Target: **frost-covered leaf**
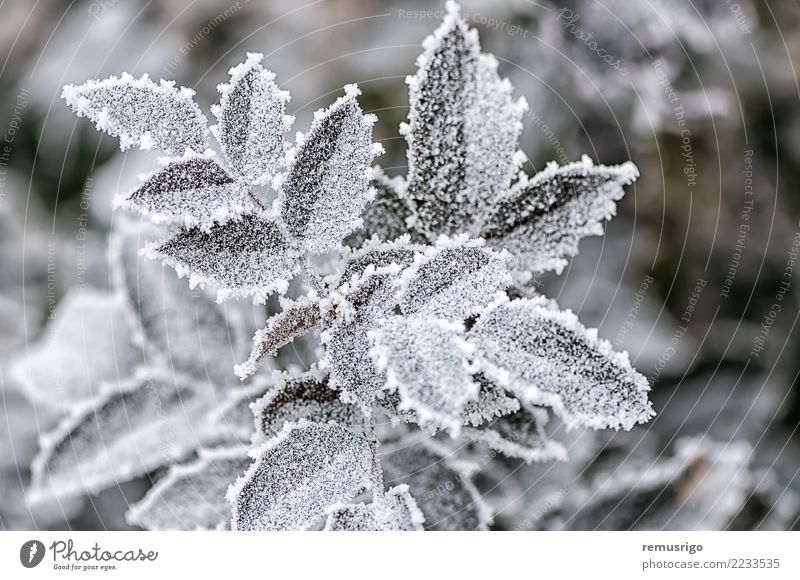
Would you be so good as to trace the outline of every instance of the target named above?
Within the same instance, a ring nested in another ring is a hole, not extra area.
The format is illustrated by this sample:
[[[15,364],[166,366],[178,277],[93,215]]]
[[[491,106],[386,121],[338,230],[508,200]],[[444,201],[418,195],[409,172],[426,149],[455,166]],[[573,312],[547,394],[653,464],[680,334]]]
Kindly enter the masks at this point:
[[[375,166],[373,170],[373,176],[371,184],[376,193],[374,200],[367,205],[362,215],[363,223],[363,229],[354,235],[355,240],[364,240],[376,235],[379,239],[390,241],[413,232],[409,232],[409,220],[412,219],[413,213],[405,192],[405,184],[402,177],[389,178],[380,167]]]
[[[343,401],[357,404],[365,414],[371,414],[375,394],[386,385],[385,374],[376,367],[370,354],[371,344],[367,333],[374,328],[377,319],[387,316],[396,305],[396,291],[395,280],[399,269],[395,266],[377,268],[370,266],[361,275],[353,278],[329,299],[329,310],[335,313],[335,319],[322,334],[321,338],[326,349],[323,363],[330,371],[330,387],[340,392]]]
[[[518,411],[521,407],[519,401],[505,390],[487,379],[481,373],[474,376],[480,387],[477,399],[466,403],[461,413],[462,422],[466,425],[479,426],[495,419]]]
[[[374,344],[371,354],[378,368],[385,371],[387,379],[386,387],[400,394],[400,410],[413,410],[420,421],[426,424],[438,425],[456,435],[460,431],[462,424],[460,416],[467,402],[477,398],[479,386],[473,379],[474,368],[469,359],[473,351],[463,338],[463,327],[440,320],[413,319],[401,317],[393,317],[384,321],[377,330],[370,333],[370,337]]]
[[[113,76],[101,81],[93,80],[78,86],[68,85],[64,87],[62,96],[79,117],[87,117],[96,123],[98,129],[119,138],[122,151],[136,145],[143,149],[154,147],[167,153],[181,155],[189,148],[196,152],[203,152],[207,147],[206,119],[193,99],[194,91],[185,87],[175,88],[175,83],[162,80],[157,84],[144,74],[139,80],[124,72],[120,78]]]
[[[371,443],[364,437],[344,427],[334,424],[318,424],[302,420],[296,424],[287,424],[279,435],[264,444],[251,454],[255,460],[246,473],[229,488],[227,496],[232,505],[232,530],[294,530],[307,529],[324,516],[325,509],[335,504],[349,501],[371,486],[371,474],[376,464]]]
[[[547,413],[544,409],[523,407],[516,412],[498,417],[479,428],[469,427],[465,428],[464,435],[470,439],[483,441],[491,447],[509,457],[522,459],[528,462],[550,461],[555,459],[563,460],[567,458],[565,449],[561,444],[549,439],[544,428],[548,419]]]
[[[407,485],[400,485],[390,489],[377,501],[367,504],[363,503],[353,504],[341,504],[328,509],[328,514],[325,526],[325,531],[417,531],[422,530],[425,519],[414,498],[409,492]]]
[[[224,223],[255,208],[247,186],[234,180],[212,155],[199,155],[190,153],[181,158],[170,161],[164,168],[147,178],[139,187],[115,200],[117,206],[133,210],[158,224],[176,224],[189,228],[197,226],[206,231],[216,223]]]
[[[559,517],[550,524],[552,528],[579,530],[724,530],[746,501],[749,490],[750,476],[747,465],[752,450],[746,442],[716,443],[704,438],[688,438],[677,441],[675,456],[644,464],[624,465],[606,477],[600,477],[587,488],[579,488],[568,496],[568,505],[563,508]]]
[[[509,268],[511,257],[507,252],[498,253],[484,248],[482,240],[468,240],[465,235],[450,239],[441,236],[436,245],[422,254],[417,255],[412,266],[405,271],[401,279],[400,306],[403,314],[424,317],[438,318],[455,321],[461,321],[481,311],[494,297],[497,292],[511,285],[512,280]]]
[[[332,277],[336,285],[350,282],[354,275],[361,276],[368,267],[372,266],[376,269],[394,265],[404,268],[412,263],[416,252],[423,250],[423,246],[410,242],[409,236],[403,236],[393,241],[386,242],[370,240],[357,250],[353,251],[346,247],[339,274]]]
[[[276,223],[269,216],[249,215],[239,220],[216,226],[205,232],[198,228],[183,231],[161,243],[152,245],[148,250],[149,256],[161,260],[175,269],[180,277],[188,274],[190,287],[195,287],[199,284],[212,283],[217,289],[219,301],[229,298],[252,296],[254,301],[263,303],[269,295],[275,292],[285,293],[289,281],[299,269],[298,254],[285,237]]]
[[[504,195],[497,199],[484,221],[480,234],[491,245],[511,251],[519,261],[520,267],[532,272],[554,270],[559,273],[567,263],[565,257],[577,255],[579,242],[584,236],[603,234],[602,221],[610,219],[616,214],[616,201],[624,196],[623,186],[633,183],[639,175],[637,167],[629,162],[616,166],[595,166],[589,157],[584,156],[581,161],[560,166],[552,161],[547,168],[530,179],[524,176]]]
[[[33,493],[45,497],[54,494],[58,496],[94,492],[145,474],[159,467],[181,459],[198,446],[208,442],[213,435],[202,428],[203,420],[208,413],[213,400],[208,393],[173,381],[172,377],[157,375],[143,375],[119,385],[107,385],[94,402],[82,404],[53,431],[42,436],[41,449],[32,466]]]
[[[411,493],[425,517],[425,528],[429,530],[485,530],[493,518],[490,511],[472,482],[467,467],[449,459],[444,451],[430,442],[403,443],[392,447],[384,447],[381,458],[386,486],[390,487],[402,484],[407,484]]]
[[[293,118],[285,115],[286,104],[289,100],[288,92],[280,90],[274,82],[275,74],[261,67],[262,54],[248,52],[247,61],[229,70],[231,78],[229,83],[218,86],[221,96],[219,105],[212,108],[212,113],[218,118],[218,125],[212,128],[219,141],[227,159],[238,175],[249,183],[262,185],[267,184],[283,169],[285,149],[284,135],[291,125]]]
[[[252,385],[243,388],[231,389],[227,397],[217,405],[215,409],[208,415],[208,423],[213,432],[217,434],[219,442],[231,443],[235,442],[246,443],[251,441],[255,435],[255,428],[253,418],[252,405],[265,395],[267,391],[274,388],[281,382],[275,375],[279,375],[276,371],[272,377],[260,375],[254,380]]]
[[[373,196],[370,186],[372,158],[382,150],[372,144],[372,126],[375,121],[373,116],[363,114],[356,100],[359,92],[355,85],[349,85],[345,87],[346,94],[325,110],[317,112],[309,133],[298,143],[288,175],[278,185],[280,195],[281,217],[291,235],[298,240],[303,250],[313,253],[324,253],[339,246],[342,239],[361,225],[360,213]]]
[[[110,255],[116,284],[122,291],[130,307],[134,329],[142,342],[151,363],[157,361],[174,370],[218,386],[229,384],[235,381],[231,368],[242,349],[242,335],[224,308],[206,297],[203,292],[189,290],[184,283],[159,263],[140,256],[138,250],[155,231],[144,224],[137,225],[126,221],[120,221],[112,234]]]
[[[272,389],[252,405],[252,412],[255,417],[256,428],[259,436],[269,438],[278,435],[286,423],[295,423],[302,418],[317,423],[327,423],[331,421],[346,427],[364,427],[364,416],[357,407],[343,403],[339,398],[336,392],[329,387],[327,377],[315,369],[297,377],[284,379],[278,386]]]
[[[282,347],[292,342],[295,338],[308,332],[319,325],[321,321],[321,315],[318,302],[306,299],[295,302],[285,301],[282,312],[269,318],[265,327],[257,331],[253,338],[253,347],[248,360],[234,367],[235,374],[243,380],[255,373],[260,363],[267,357],[275,354]]]
[[[614,352],[610,343],[598,338],[596,329],[586,329],[570,311],[560,312],[547,308],[544,299],[521,299],[509,302],[500,301],[486,309],[468,334],[468,340],[477,347],[482,372],[491,380],[508,389],[522,400],[533,404],[549,406],[570,426],[584,425],[594,428],[631,428],[637,423],[645,422],[654,414],[648,398],[649,385],[646,378],[631,368],[627,354]]]
[[[151,530],[217,530],[229,527],[231,507],[225,496],[228,488],[250,466],[251,461],[244,446],[200,450],[198,460],[188,464],[175,466],[149,490],[145,497],[130,508],[126,518],[129,523]]]
[[[90,289],[77,289],[69,292],[62,300],[54,313],[49,330],[29,349],[26,357],[20,359],[13,367],[13,376],[24,388],[29,397],[55,407],[90,400],[98,394],[101,384],[127,378],[142,360],[140,352],[130,341],[131,329],[127,318],[123,301],[117,296]]]
[[[506,191],[517,165],[517,142],[522,128],[521,117],[526,107],[524,101],[514,102],[511,97],[511,84],[497,76],[497,62],[492,56],[481,54],[476,30],[470,30],[458,13],[457,4],[448,2],[448,14],[439,29],[424,41],[424,52],[417,61],[418,73],[408,78],[410,107],[409,124],[401,127],[408,144],[408,194],[415,204],[420,222],[418,227],[430,234],[451,234],[465,231],[491,199]]]

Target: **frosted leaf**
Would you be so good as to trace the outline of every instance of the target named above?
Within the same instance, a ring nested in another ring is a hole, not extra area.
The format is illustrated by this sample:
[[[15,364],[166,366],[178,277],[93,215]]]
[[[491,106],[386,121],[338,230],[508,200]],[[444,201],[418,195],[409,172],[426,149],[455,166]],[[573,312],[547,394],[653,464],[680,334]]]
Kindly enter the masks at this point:
[[[284,135],[291,125],[293,118],[285,115],[285,107],[289,100],[288,92],[280,90],[274,82],[275,74],[261,67],[262,54],[248,53],[246,62],[230,69],[231,81],[218,86],[221,96],[219,105],[212,108],[212,113],[218,118],[218,125],[211,128],[216,136],[227,159],[238,175],[249,183],[261,185],[268,184],[283,168],[285,149]]]
[[[522,459],[529,463],[534,462],[550,461],[555,459],[566,460],[567,456],[565,448],[560,444],[549,439],[544,429],[548,419],[547,413],[544,409],[523,407],[516,412],[498,417],[480,428],[467,427],[464,431],[465,436],[473,440],[479,440],[485,442],[491,448],[500,452],[509,457]]]
[[[354,275],[361,276],[369,266],[379,269],[393,264],[403,268],[413,263],[415,252],[422,250],[423,246],[411,243],[407,236],[403,236],[392,242],[369,241],[359,249],[345,254],[340,268],[341,274],[336,275],[334,283],[339,284],[350,282]]]
[[[361,225],[361,212],[373,195],[370,185],[372,159],[380,150],[372,145],[372,127],[375,117],[364,116],[356,100],[359,90],[352,84],[344,88],[347,93],[327,109],[316,113],[314,121],[308,133],[297,145],[293,162],[285,179],[278,184],[280,195],[281,217],[291,235],[298,240],[303,250],[312,253],[324,253],[337,247],[343,238]]]
[[[235,379],[229,369],[242,350],[242,338],[237,327],[229,321],[225,309],[208,298],[202,292],[190,291],[182,281],[159,263],[140,256],[138,250],[146,236],[153,232],[153,228],[140,227],[122,220],[112,234],[110,254],[115,284],[122,290],[132,315],[132,325],[152,361],[158,361],[167,367],[195,378],[219,386],[232,383]]]
[[[340,392],[343,401],[357,404],[365,414],[371,414],[375,395],[386,383],[385,374],[377,369],[370,354],[371,345],[367,333],[374,328],[376,320],[389,314],[396,305],[396,292],[395,281],[398,267],[375,268],[370,265],[362,275],[354,278],[331,297],[331,302],[335,307],[336,317],[321,336],[325,349],[324,364],[330,371],[330,387]]]
[[[276,291],[282,293],[288,288],[288,282],[299,270],[298,255],[284,236],[277,224],[269,216],[249,215],[239,220],[212,227],[207,233],[197,228],[183,231],[163,242],[149,247],[148,253],[150,257],[159,259],[176,270],[179,276],[189,275],[190,288],[208,282],[217,287],[217,301],[251,295],[255,302],[265,302],[267,297]]]
[[[295,338],[308,332],[320,324],[321,318],[318,302],[304,299],[296,302],[288,302],[284,303],[282,312],[269,318],[265,327],[257,331],[253,338],[253,347],[248,360],[234,367],[235,374],[243,380],[255,373],[259,365],[266,357],[276,354],[280,348],[292,342]]]
[[[82,404],[52,432],[42,436],[41,449],[32,466],[32,486],[34,495],[75,495],[86,492],[91,493],[145,474],[168,463],[182,459],[195,448],[209,440],[210,434],[199,428],[212,405],[208,394],[174,382],[170,376],[143,375],[119,385],[107,385],[94,402]]]
[[[62,96],[79,117],[87,117],[97,124],[97,129],[120,138],[120,146],[123,151],[135,145],[142,149],[148,149],[154,146],[165,153],[182,155],[188,147],[196,152],[203,152],[207,147],[206,119],[193,99],[194,91],[184,87],[176,88],[175,83],[162,80],[157,84],[145,75],[138,79],[124,72],[120,78],[113,76],[101,81],[92,80],[78,86],[68,85],[63,88]]]
[[[654,415],[647,394],[649,390],[648,380],[631,367],[627,354],[614,352],[610,343],[598,338],[596,329],[586,329],[570,311],[559,312],[547,308],[543,300],[520,299],[512,302],[499,302],[486,309],[468,334],[468,340],[477,347],[482,372],[491,380],[508,389],[522,400],[533,404],[549,406],[570,426],[584,425],[594,428],[631,428],[637,423],[645,422]]]
[[[247,443],[251,441],[255,434],[252,406],[258,399],[262,398],[267,391],[276,387],[280,381],[274,377],[269,377],[258,376],[252,385],[242,388],[232,389],[226,399],[217,405],[215,409],[209,414],[208,421],[211,430],[219,434],[219,441]]]
[[[421,228],[430,234],[444,233],[449,234],[465,231],[490,200],[506,190],[515,171],[517,142],[522,128],[521,117],[526,107],[524,101],[514,102],[511,97],[511,84],[506,80],[501,81],[496,72],[497,62],[493,57],[481,54],[476,30],[468,29],[455,3],[450,2],[444,23],[423,44],[425,51],[417,60],[418,71],[416,76],[408,77],[410,110],[409,123],[401,128],[408,144],[408,194],[415,204]]]
[[[317,423],[327,423],[331,421],[346,427],[364,427],[364,416],[357,407],[341,402],[336,392],[330,388],[326,377],[318,371],[313,370],[298,377],[286,379],[275,388],[271,389],[267,394],[252,405],[252,410],[255,420],[258,437],[270,438],[277,435],[283,428],[286,423],[295,423],[302,418]]]
[[[213,156],[190,153],[182,158],[170,161],[165,167],[148,178],[139,187],[115,200],[116,206],[134,210],[157,224],[176,224],[189,228],[197,226],[206,231],[216,223],[223,223],[255,208],[247,187],[232,178]]]
[[[577,254],[579,241],[586,236],[603,234],[602,221],[610,219],[616,214],[616,201],[624,196],[623,186],[633,183],[639,175],[637,167],[629,162],[616,166],[595,166],[589,157],[584,156],[581,161],[561,166],[554,162],[549,163],[546,169],[529,179],[523,175],[509,192],[497,200],[484,221],[480,234],[491,245],[508,249],[518,259],[521,268],[534,272],[554,270],[559,274],[567,263],[565,258]]]
[[[136,365],[141,363],[141,356],[130,340],[131,330],[122,301],[116,296],[90,289],[73,289],[63,298],[54,314],[50,330],[29,349],[27,356],[20,359],[13,367],[13,376],[22,386],[29,397],[55,407],[91,400],[98,393],[101,383],[120,380],[129,376]]]
[[[425,518],[414,498],[409,492],[407,485],[399,485],[388,490],[380,499],[369,504],[362,503],[354,504],[341,504],[327,509],[328,514],[324,530],[329,531],[422,531]]]
[[[450,239],[441,236],[435,246],[417,256],[412,266],[405,271],[401,279],[400,306],[403,314],[424,317],[438,318],[455,321],[461,321],[481,311],[494,297],[497,292],[511,285],[512,279],[508,269],[512,258],[507,252],[497,253],[483,247],[483,240],[468,240],[465,235]]]
[[[281,433],[254,451],[251,455],[255,460],[246,473],[229,488],[227,496],[232,505],[232,530],[298,530],[307,529],[324,516],[325,509],[338,503],[349,501],[371,486],[370,475],[374,467],[374,458],[371,444],[366,438],[344,427],[334,424],[318,424],[302,420],[295,424],[287,424]]]
[[[724,530],[739,511],[749,495],[750,476],[747,464],[752,450],[746,442],[715,443],[705,438],[685,438],[676,442],[676,456],[645,464],[624,465],[606,477],[600,476],[588,489],[579,488],[571,495],[559,518],[551,526],[576,530]]]
[[[251,463],[244,445],[224,448],[204,449],[199,450],[199,459],[189,464],[175,466],[149,490],[145,497],[130,508],[126,516],[128,523],[152,530],[220,530],[229,527],[231,507],[225,497],[228,488],[233,481],[247,470]]]
[[[367,205],[362,215],[363,222],[363,230],[357,233],[356,238],[360,240],[367,239],[376,236],[381,239],[391,241],[410,232],[408,224],[413,214],[405,192],[405,184],[402,177],[389,178],[380,167],[373,167],[372,186],[376,193],[375,199]]]
[[[456,435],[460,431],[462,423],[460,416],[467,402],[477,398],[479,387],[472,379],[474,368],[468,360],[473,351],[462,337],[464,327],[439,320],[411,319],[401,317],[393,317],[384,321],[378,329],[369,334],[374,344],[371,354],[378,368],[386,372],[386,389],[397,391],[400,396],[399,410],[413,410],[422,423],[438,425]]]
[[[441,449],[427,442],[418,442],[414,444],[404,443],[394,447],[385,447],[381,455],[381,462],[387,487],[403,484],[407,484],[411,493],[425,517],[425,529],[442,531],[455,530],[485,530],[492,519],[490,511],[472,482],[466,467],[450,460]]]
[[[461,413],[462,422],[466,425],[478,426],[495,419],[518,411],[521,407],[518,400],[508,394],[506,390],[491,382],[479,373],[474,378],[478,383],[480,387],[477,399],[466,403]]]

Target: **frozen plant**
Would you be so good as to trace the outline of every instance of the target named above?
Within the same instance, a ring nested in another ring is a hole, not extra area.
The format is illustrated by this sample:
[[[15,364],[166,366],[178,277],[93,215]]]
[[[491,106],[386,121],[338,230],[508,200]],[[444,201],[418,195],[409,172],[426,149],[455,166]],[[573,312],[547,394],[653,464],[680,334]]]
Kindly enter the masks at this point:
[[[99,306],[137,313],[142,343],[168,358],[151,357],[126,380],[107,382],[101,393],[82,385],[78,404],[56,434],[47,435],[34,472],[38,489],[58,493],[89,481],[94,489],[172,465],[129,513],[129,521],[151,529],[182,528],[380,530],[483,529],[493,518],[469,477],[475,468],[457,457],[463,445],[484,446],[529,462],[566,459],[565,449],[544,431],[551,414],[570,427],[629,429],[653,416],[646,379],[631,367],[628,357],[526,285],[533,273],[562,269],[584,235],[598,235],[638,170],[630,163],[596,167],[589,158],[562,166],[552,164],[532,178],[517,172],[523,156],[517,149],[525,101],[513,99],[511,83],[498,77],[496,59],[481,52],[476,31],[468,28],[451,2],[444,22],[425,42],[416,75],[409,77],[410,113],[401,130],[408,144],[408,177],[390,177],[371,163],[382,147],[372,142],[373,116],[362,113],[353,84],[331,106],[317,112],[309,129],[291,146],[283,139],[293,120],[284,113],[288,99],[254,53],[233,70],[213,111],[219,153],[211,148],[205,119],[190,90],[127,75],[64,88],[67,104],[128,147],[155,148],[164,154],[162,168],[117,202],[169,231],[165,238],[149,243],[142,252],[188,277],[190,287],[215,287],[218,302],[247,296],[262,304],[274,293],[283,294],[281,309],[254,335],[251,354],[234,368],[247,387],[232,386],[221,363],[230,331],[218,305],[197,293],[185,295],[195,303],[150,306],[152,286],[137,281],[136,235],[117,234],[113,261],[121,302]],[[261,364],[306,333],[320,337],[322,356],[304,372],[269,373]],[[156,417],[147,411],[153,392],[164,410]],[[167,450],[157,435],[169,428]],[[163,310],[172,318],[145,315]]]

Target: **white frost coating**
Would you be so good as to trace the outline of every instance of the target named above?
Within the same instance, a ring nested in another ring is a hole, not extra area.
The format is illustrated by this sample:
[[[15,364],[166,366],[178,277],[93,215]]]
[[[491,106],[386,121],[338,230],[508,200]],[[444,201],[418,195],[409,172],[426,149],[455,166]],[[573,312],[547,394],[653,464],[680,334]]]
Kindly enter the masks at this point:
[[[400,128],[408,143],[408,192],[417,209],[420,228],[430,234],[464,232],[491,200],[507,189],[517,165],[517,143],[522,128],[521,117],[527,106],[523,100],[512,101],[510,83],[499,78],[496,71],[497,63],[493,57],[481,54],[477,32],[469,29],[459,14],[459,6],[453,2],[447,2],[448,13],[440,27],[423,43],[424,53],[417,59],[418,73],[408,78],[410,110],[408,124]]]
[[[346,85],[344,96],[336,100],[328,109],[317,111],[309,132],[297,143],[293,162],[286,176],[275,183],[280,194],[280,215],[290,234],[297,240],[304,251],[316,254],[324,253],[339,246],[342,238],[361,226],[360,214],[367,203],[373,199],[375,191],[369,186],[372,177],[371,164],[374,156],[382,151],[379,145],[372,143],[372,126],[376,119],[372,116],[363,114],[356,100],[360,92],[355,85]]]
[[[416,252],[422,252],[426,246],[412,243],[409,235],[403,235],[390,242],[384,242],[378,237],[374,237],[367,240],[356,250],[346,246],[342,248],[341,259],[337,272],[328,277],[326,281],[331,287],[337,287],[347,283],[351,283],[354,275],[361,276],[368,267],[372,266],[377,269],[394,265],[401,269],[406,267],[412,263]]]
[[[464,433],[470,439],[483,441],[491,447],[509,457],[522,459],[529,463],[556,460],[567,460],[566,450],[562,444],[548,439],[544,429],[548,419],[547,412],[542,408],[523,408],[517,411],[497,418],[478,429],[470,427],[465,428]]]
[[[371,443],[361,435],[335,424],[317,424],[301,419],[297,424],[290,423],[275,437],[252,452],[253,463],[246,473],[230,486],[226,497],[232,505],[232,530],[298,530],[307,529],[324,516],[325,509],[338,503],[347,502],[372,485],[370,476],[375,465]]]
[[[325,373],[313,367],[310,371],[298,376],[280,375],[276,386],[268,391],[263,397],[252,403],[251,409],[255,424],[254,443],[277,436],[287,423],[295,423],[301,419],[319,423],[335,422],[339,425],[356,429],[364,429],[364,416],[356,406],[343,403],[335,391],[329,387],[328,378]]]
[[[407,484],[411,493],[425,517],[424,529],[441,531],[458,530],[485,530],[492,521],[492,512],[473,483],[470,474],[476,466],[453,461],[446,450],[432,441],[406,439],[395,445],[382,446],[381,458],[386,486]]]
[[[233,298],[252,296],[254,302],[263,304],[272,293],[285,293],[290,279],[299,271],[299,253],[289,243],[276,222],[269,215],[248,215],[239,220],[212,227],[207,233],[197,228],[180,232],[165,241],[149,245],[143,252],[149,257],[159,259],[176,270],[179,277],[188,276],[190,288],[210,283],[217,288],[217,301]]]
[[[130,192],[116,197],[114,206],[135,211],[156,224],[174,224],[188,228],[197,227],[207,232],[214,224],[222,224],[230,220],[240,218],[244,213],[255,211],[255,205],[245,184],[236,181],[216,160],[213,152],[198,154],[188,151],[182,158],[170,160],[164,168],[147,177],[142,184]]]
[[[513,188],[495,201],[484,221],[479,233],[494,247],[508,249],[518,259],[520,269],[532,272],[554,270],[559,274],[567,263],[566,258],[577,254],[579,241],[585,236],[603,234],[602,221],[611,219],[616,213],[616,202],[624,196],[624,186],[633,183],[640,175],[634,163],[627,162],[616,166],[595,165],[587,155],[582,160],[561,166],[554,162],[549,163],[545,169],[529,179],[523,173]]]
[[[175,466],[147,492],[144,498],[132,506],[126,515],[127,523],[151,530],[221,530],[229,527],[231,507],[225,496],[229,485],[251,465],[246,446],[238,446],[199,450],[199,458],[191,463]]]
[[[229,369],[242,352],[244,340],[236,318],[202,292],[193,292],[169,270],[159,263],[140,256],[138,251],[146,239],[156,236],[159,229],[144,223],[133,223],[129,220],[117,220],[110,237],[109,252],[114,285],[122,296],[131,321],[130,325],[148,357],[148,363],[163,366],[217,386],[223,386],[236,381]]]
[[[571,427],[584,426],[595,428],[631,429],[636,423],[645,422],[655,414],[647,397],[649,386],[647,379],[632,368],[626,353],[614,352],[609,342],[598,338],[596,329],[586,329],[571,311],[558,312],[544,307],[540,301],[521,299],[509,302],[502,300],[488,307],[468,334],[467,340],[476,347],[482,371],[488,378],[511,391],[522,400],[533,404],[549,406]]]
[[[474,351],[463,339],[463,326],[444,321],[393,317],[383,321],[378,329],[368,334],[374,345],[370,353],[378,368],[386,372],[386,388],[397,392],[400,396],[399,410],[413,410],[421,423],[437,425],[447,430],[454,436],[460,432],[462,423],[460,415],[468,402],[477,398],[480,386],[471,378],[476,369],[469,359]]]
[[[465,234],[451,239],[441,235],[435,246],[416,256],[413,264],[405,270],[399,282],[400,287],[399,296],[401,310],[407,315],[462,321],[483,309],[497,293],[511,285],[512,279],[509,268],[512,260],[510,254],[504,251],[498,253],[483,247],[483,240],[469,240]]]
[[[479,374],[474,377],[481,387],[476,400],[467,402],[461,413],[462,422],[466,425],[477,427],[495,419],[515,412],[520,409],[520,402],[514,397],[509,395],[505,390]]]
[[[378,268],[371,264],[362,273],[353,275],[350,280],[329,296],[322,304],[323,312],[327,319],[326,328],[320,337],[326,349],[322,364],[330,370],[330,386],[339,392],[343,402],[358,404],[365,415],[371,415],[375,394],[386,385],[385,373],[376,367],[370,354],[371,345],[367,333],[374,328],[378,319],[388,316],[397,303],[395,281],[400,268],[395,264]]]
[[[421,531],[426,518],[419,508],[416,501],[409,491],[408,485],[402,484],[388,490],[382,497],[372,503],[344,504],[335,505],[326,510],[327,518],[324,530],[329,531]]]
[[[253,346],[249,358],[244,362],[234,367],[234,372],[240,379],[244,380],[255,373],[260,363],[268,356],[275,355],[280,348],[292,342],[295,338],[308,332],[319,325],[321,317],[318,301],[304,298],[296,302],[288,301],[284,303],[282,312],[269,318],[265,327],[257,331],[253,337]]]
[[[171,155],[182,155],[188,147],[196,152],[203,152],[207,147],[207,120],[193,100],[194,91],[184,87],[176,89],[174,82],[161,80],[157,85],[146,74],[138,79],[124,72],[120,77],[112,76],[102,81],[92,80],[78,86],[68,85],[63,88],[62,96],[79,117],[87,117],[97,124],[97,129],[120,138],[120,146],[123,151],[136,145],[145,150],[155,147]]]
[[[394,240],[407,234],[410,228],[409,221],[413,219],[413,212],[412,203],[407,196],[405,180],[400,176],[388,177],[379,166],[375,166],[372,171],[373,175],[371,185],[376,192],[374,200],[366,206],[362,214],[363,224],[363,231],[356,233],[358,241],[376,236],[383,240]]]
[[[228,161],[237,174],[248,183],[258,185],[268,185],[284,168],[284,159],[288,145],[283,138],[293,122],[294,118],[285,114],[285,108],[290,98],[288,91],[281,91],[274,82],[275,74],[261,67],[263,55],[249,52],[245,62],[230,69],[230,82],[217,86],[221,96],[219,105],[212,107],[212,112],[218,120],[218,125],[212,126],[211,131],[217,138]]]
[[[637,462],[624,466],[613,473],[601,475],[586,488],[580,487],[568,496],[568,504],[563,510],[561,516],[549,525],[554,528],[609,530],[668,530],[685,531],[726,529],[750,496],[753,478],[748,465],[753,453],[751,446],[743,441],[715,442],[705,437],[680,438],[676,443],[675,455],[644,464]]]
[[[183,458],[198,446],[212,441],[213,434],[202,428],[203,421],[215,404],[210,392],[174,382],[176,378],[163,374],[146,373],[118,385],[106,385],[95,401],[79,405],[55,430],[41,436],[41,450],[32,464],[32,495],[34,501],[53,496],[60,497],[94,492],[148,473],[158,467]]]
[[[76,289],[69,292],[59,303],[51,330],[39,338],[24,357],[20,358],[12,368],[12,376],[23,388],[26,396],[57,408],[91,400],[98,393],[102,383],[118,381],[127,378],[142,360],[139,351],[130,340],[131,331],[123,302],[119,296],[90,289]]]

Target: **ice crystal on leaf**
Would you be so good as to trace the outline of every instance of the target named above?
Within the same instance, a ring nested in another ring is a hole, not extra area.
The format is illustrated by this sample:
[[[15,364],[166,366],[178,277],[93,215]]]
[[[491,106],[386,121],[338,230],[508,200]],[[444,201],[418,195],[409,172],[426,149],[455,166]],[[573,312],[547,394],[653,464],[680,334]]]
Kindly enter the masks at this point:
[[[628,428],[651,417],[647,381],[632,368],[627,357],[524,283],[530,273],[562,269],[583,236],[599,234],[637,172],[634,165],[600,166],[587,159],[561,166],[551,164],[531,178],[517,171],[524,156],[517,150],[525,101],[513,97],[510,83],[499,76],[497,59],[481,52],[477,36],[450,1],[444,23],[425,43],[416,74],[408,78],[410,115],[401,130],[407,141],[408,176],[391,176],[372,163],[382,147],[372,142],[373,115],[363,113],[354,84],[329,106],[316,112],[310,127],[291,147],[284,138],[293,120],[285,111],[289,98],[255,52],[232,70],[212,110],[217,150],[207,140],[206,121],[189,90],[126,75],[64,88],[67,104],[128,146],[155,147],[165,154],[158,169],[117,203],[165,229],[151,231],[122,220],[112,234],[113,299],[65,299],[54,330],[16,370],[33,395],[52,403],[53,362],[66,369],[68,419],[45,438],[33,469],[35,490],[41,494],[94,492],[134,476],[167,473],[129,513],[129,521],[150,528],[263,530],[323,528],[333,530],[487,529],[493,519],[471,479],[477,467],[458,457],[486,447],[519,461],[562,460],[566,450],[545,429],[551,411],[569,426]],[[197,286],[214,288],[218,300],[245,298],[265,304],[266,322],[254,335],[250,355],[240,352],[240,329],[228,306],[212,302]],[[74,362],[88,362],[87,373],[72,372]],[[87,349],[100,355],[84,361]],[[248,385],[231,385],[236,375]]]

